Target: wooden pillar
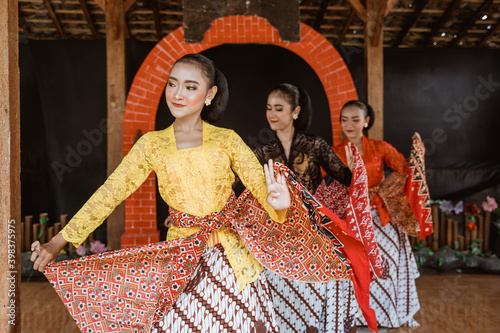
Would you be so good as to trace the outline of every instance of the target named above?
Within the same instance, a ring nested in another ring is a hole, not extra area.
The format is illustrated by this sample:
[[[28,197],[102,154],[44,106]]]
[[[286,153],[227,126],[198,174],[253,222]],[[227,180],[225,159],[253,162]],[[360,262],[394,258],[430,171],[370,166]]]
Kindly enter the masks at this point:
[[[383,45],[383,25],[387,4],[387,0],[366,0],[366,19],[364,37],[365,88],[365,100],[373,107],[375,114],[375,122],[369,134],[371,138],[383,140],[383,120],[384,101],[383,97],[384,93],[384,68]]]
[[[14,0],[0,0],[0,117],[1,121],[0,130],[0,245],[0,264],[1,268],[0,273],[0,332],[20,332],[20,303],[19,286],[21,275],[20,258],[21,243],[20,162],[20,105],[19,88],[18,19],[18,2]]]
[[[111,174],[119,164],[123,158],[123,123],[126,95],[125,51],[125,13],[123,0],[106,0],[106,47],[107,69],[107,126],[108,130],[107,135],[107,175]],[[124,205],[122,202],[107,219],[107,235],[108,245],[110,249],[119,249],[121,236],[124,231],[124,224],[125,212]]]

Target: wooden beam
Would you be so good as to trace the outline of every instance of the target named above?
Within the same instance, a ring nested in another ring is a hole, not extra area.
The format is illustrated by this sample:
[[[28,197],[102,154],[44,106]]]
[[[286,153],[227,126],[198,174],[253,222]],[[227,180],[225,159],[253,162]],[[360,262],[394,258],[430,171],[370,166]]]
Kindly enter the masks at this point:
[[[401,31],[393,44],[394,47],[398,47],[404,39],[407,34],[418,18],[421,15],[422,11],[427,4],[429,0],[416,0],[415,10],[407,22],[405,22],[403,30]]]
[[[123,5],[125,13],[126,13],[135,2],[137,0],[125,0]],[[106,0],[95,0],[100,8],[104,11],[106,11]]]
[[[367,19],[367,11],[363,4],[362,4],[360,0],[347,0],[347,1],[352,8],[356,13],[361,20],[366,23]]]
[[[476,20],[481,16],[483,11],[488,8],[493,1],[494,0],[486,0],[480,5],[471,18],[466,24],[464,24],[460,31],[457,34],[457,38],[455,38],[448,44],[451,46],[456,46],[465,35],[471,26],[475,24]]]
[[[387,0],[369,0],[371,5],[369,11],[367,6],[367,21],[365,22],[364,35],[366,40],[366,36],[369,36],[369,39],[373,46],[378,45],[379,39],[382,35],[383,25],[385,17],[384,16],[387,4]]]
[[[384,14],[384,18],[387,17],[387,16],[394,7],[399,1],[400,0],[388,0],[386,8]]]
[[[346,22],[337,42],[338,44],[342,43],[349,28],[351,24],[355,14],[356,14],[354,10],[351,10]]]
[[[375,122],[369,134],[371,138],[383,140],[383,116],[384,102],[383,98],[384,90],[384,79],[383,74],[384,70],[383,45],[383,31],[382,27],[383,19],[387,2],[379,0],[367,0],[367,21],[365,25],[364,43],[365,85],[365,100],[373,107],[375,114]]]
[[[125,19],[124,4],[122,0],[107,0],[106,19],[106,47],[107,69],[107,125],[108,129],[107,136],[107,171],[108,175],[114,171],[123,158],[123,121],[126,97],[125,41]],[[107,219],[107,232],[108,244],[111,249],[119,249],[121,236],[124,231],[124,218],[125,214],[124,205],[122,202]]]
[[[497,33],[500,27],[500,23],[497,23],[495,27],[492,29],[491,30],[485,38],[479,43],[478,47],[484,47],[489,40]]]
[[[130,8],[136,1],[137,0],[125,0],[124,4],[123,8],[124,6],[124,12],[126,13]]]
[[[18,15],[19,27],[23,30],[26,35],[30,35],[32,32],[29,26],[22,15],[20,9],[18,11]]]
[[[79,0],[80,4],[81,7],[87,22],[88,27],[91,32],[94,39],[98,39],[99,37],[96,29],[94,24],[87,7],[85,0]]]
[[[44,3],[55,26],[58,33],[61,38],[66,39],[66,36],[62,28],[49,0],[43,0]]]
[[[313,29],[317,31],[319,31],[319,30],[325,14],[327,10],[328,4],[330,0],[322,0],[319,10],[313,25]],[[153,0],[151,1],[155,1],[157,0]]]
[[[0,245],[0,261],[2,269],[0,271],[0,332],[14,333],[21,332],[20,322],[21,316],[20,307],[21,255],[21,223],[20,144],[20,91],[19,54],[18,2],[14,0],[0,0],[0,130]]]
[[[152,8],[154,21],[156,32],[157,39],[160,40],[163,38],[161,23],[160,15],[159,14],[158,1],[156,0],[151,0],[151,4]]]
[[[432,41],[432,40],[439,32],[442,26],[450,19],[452,14],[456,8],[457,8],[461,1],[462,0],[453,0],[448,6],[446,10],[435,25],[433,26],[432,31],[428,34],[427,35],[425,39],[424,46],[425,46],[429,45]]]

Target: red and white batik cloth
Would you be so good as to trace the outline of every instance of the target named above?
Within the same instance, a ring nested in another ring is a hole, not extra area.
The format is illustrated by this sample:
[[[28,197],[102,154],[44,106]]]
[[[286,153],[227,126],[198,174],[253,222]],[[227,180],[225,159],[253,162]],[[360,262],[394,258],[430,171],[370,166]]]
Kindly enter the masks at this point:
[[[281,332],[315,332],[320,333],[335,332],[339,333],[351,331],[355,324],[355,317],[359,315],[357,304],[354,300],[354,288],[351,281],[335,281],[324,284],[298,282],[280,276],[270,271],[266,272],[275,308],[277,321]],[[325,229],[340,223],[345,223],[345,231],[363,243],[370,259],[372,279],[383,272],[381,262],[374,236],[369,206],[366,169],[355,145],[353,151],[356,161],[350,188],[336,181],[327,186],[323,180],[314,196],[339,217],[343,220],[339,222],[327,222],[323,225]]]
[[[247,285],[243,290],[239,291],[239,287],[222,245],[219,244],[204,250],[198,265],[187,286],[179,297],[177,301],[167,312],[162,319],[154,324],[151,333],[162,333],[173,332],[196,333],[248,332],[263,333],[280,332],[276,324],[272,301],[268,290],[265,276],[261,274],[257,281]]]
[[[198,227],[202,229],[191,236],[144,246],[113,251],[49,265],[45,270],[45,274],[82,331],[87,333],[94,332],[150,332],[154,325],[162,320],[189,285],[205,251],[207,241],[212,231],[223,227],[238,234],[251,254],[266,268],[282,276],[298,281],[327,282],[345,279],[351,280],[357,295],[357,301],[371,329],[376,332],[375,313],[369,307],[370,261],[364,244],[348,234],[345,223],[327,209],[308,192],[285,166],[275,163],[275,171],[284,173],[291,193],[291,204],[284,223],[273,221],[254,197],[247,190],[236,200],[233,194],[222,210],[200,218],[173,209],[172,216],[174,225],[178,227]],[[228,307],[240,320],[244,320],[244,312]],[[265,332],[263,324],[255,327],[258,332]]]
[[[307,283],[299,282],[284,278],[270,271],[266,270],[265,272],[273,300],[276,317],[280,332],[301,333],[307,332],[322,333],[336,332],[337,333],[349,333],[355,324],[355,318],[360,315],[354,296],[354,289],[352,283],[348,280],[323,283]]]
[[[379,326],[395,328],[404,326],[413,327],[420,325],[412,318],[420,308],[415,282],[415,280],[420,275],[418,269],[407,235],[400,230],[394,223],[390,222],[383,227],[376,209],[372,210],[372,217],[376,239],[380,250],[383,261],[383,274],[376,280],[371,283],[370,288],[370,307],[375,310],[378,324]],[[360,315],[356,323],[358,326],[367,324]]]

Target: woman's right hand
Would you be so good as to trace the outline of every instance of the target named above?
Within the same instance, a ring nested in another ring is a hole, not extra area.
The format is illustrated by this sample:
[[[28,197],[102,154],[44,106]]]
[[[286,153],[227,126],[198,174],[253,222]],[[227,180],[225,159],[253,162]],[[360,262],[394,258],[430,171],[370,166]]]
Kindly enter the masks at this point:
[[[41,245],[39,241],[35,241],[31,246],[32,254],[30,259],[34,262],[33,269],[38,271],[43,272],[47,264],[54,262],[57,258],[60,252],[68,242],[63,238],[61,234],[57,234],[47,243]]]

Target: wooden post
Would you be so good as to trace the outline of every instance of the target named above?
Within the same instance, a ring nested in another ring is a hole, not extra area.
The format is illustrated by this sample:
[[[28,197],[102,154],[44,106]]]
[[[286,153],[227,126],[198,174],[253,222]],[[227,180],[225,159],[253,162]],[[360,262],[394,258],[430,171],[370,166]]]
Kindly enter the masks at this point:
[[[466,226],[465,231],[465,235],[464,246],[464,250],[467,250],[471,243],[471,232]]]
[[[383,29],[382,29],[387,2],[387,0],[366,0],[366,21],[364,35],[365,85],[365,96],[366,100],[373,108],[375,115],[375,122],[369,134],[371,138],[383,140],[383,118],[384,102],[383,98],[384,92],[384,74],[383,39]]]
[[[480,249],[482,253],[484,249],[484,239],[485,241],[484,232],[484,216],[480,215],[478,217],[478,227],[477,231],[478,235],[477,237],[483,241],[479,243],[479,249]]]
[[[485,216],[484,233],[484,252],[488,252],[490,249],[490,244],[489,246],[490,240],[490,233],[491,217],[491,213],[489,212],[485,212]]]
[[[24,245],[25,251],[30,251],[31,249],[31,244],[33,240],[32,228],[33,222],[33,216],[29,215],[30,216],[25,216],[25,230],[24,235],[25,233]]]
[[[126,95],[125,47],[125,17],[124,2],[120,0],[106,0],[106,46],[107,68],[107,97],[108,101],[107,106],[108,110],[107,115],[107,175],[111,174],[123,158],[123,123]],[[121,236],[124,232],[125,207],[122,202],[107,219],[107,233],[108,245],[110,249],[119,249]]]
[[[456,242],[458,241],[458,221],[453,220],[452,223],[453,223],[452,228],[452,249],[456,250],[457,245],[458,246]]]
[[[459,251],[463,251],[464,249],[464,236],[460,235],[457,236],[458,242],[458,249]]]
[[[18,1],[13,0],[0,0],[0,145],[0,245],[0,264],[2,268],[0,272],[0,332],[20,332],[20,309],[19,286],[21,275],[21,222],[20,149],[20,115],[19,78]]]
[[[472,230],[471,233],[471,245],[475,240],[476,242],[477,236],[477,228],[476,230]]]
[[[446,245],[451,248],[453,248],[452,240],[453,238],[453,220],[451,219],[447,219],[446,239]]]
[[[69,219],[67,214],[64,214],[60,216],[60,222],[61,220],[60,224],[62,230],[66,225],[68,223]]]
[[[446,245],[446,233],[447,219],[445,214],[441,212],[440,217],[440,230],[439,232],[440,236],[439,240],[440,246],[441,247]]]
[[[432,210],[433,226],[434,231],[432,235],[432,248],[433,252],[438,250],[440,246],[439,241],[439,236],[440,232],[439,227],[440,223],[439,216],[439,210],[438,206],[432,206]]]
[[[54,235],[56,235],[60,232],[61,228],[61,222],[56,222],[58,223],[54,223]]]

